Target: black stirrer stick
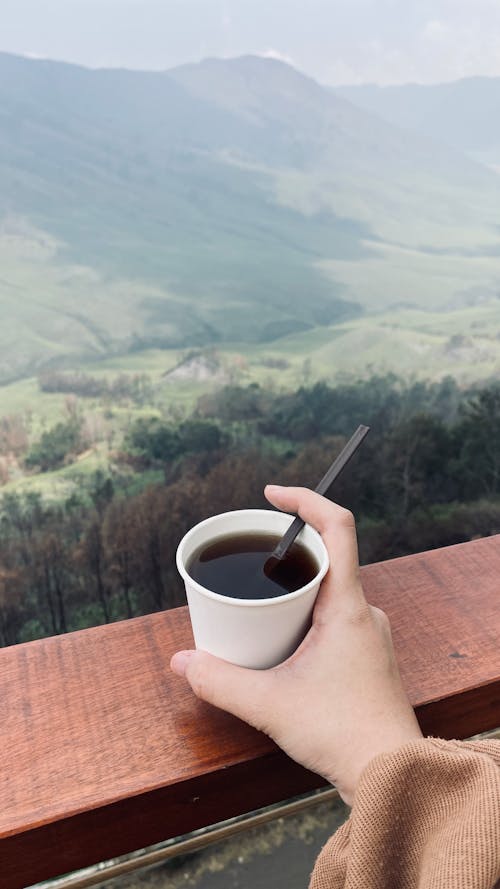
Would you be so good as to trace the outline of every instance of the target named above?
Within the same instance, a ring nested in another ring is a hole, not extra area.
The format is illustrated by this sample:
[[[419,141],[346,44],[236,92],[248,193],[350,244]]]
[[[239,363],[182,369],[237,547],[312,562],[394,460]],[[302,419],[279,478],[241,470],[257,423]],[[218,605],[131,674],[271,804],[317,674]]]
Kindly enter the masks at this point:
[[[325,496],[330,488],[361,444],[371,428],[364,425],[360,425],[340,453],[333,462],[315,489],[316,492]],[[273,570],[286,554],[297,536],[305,524],[304,520],[297,516],[266,561],[264,568],[266,574]]]

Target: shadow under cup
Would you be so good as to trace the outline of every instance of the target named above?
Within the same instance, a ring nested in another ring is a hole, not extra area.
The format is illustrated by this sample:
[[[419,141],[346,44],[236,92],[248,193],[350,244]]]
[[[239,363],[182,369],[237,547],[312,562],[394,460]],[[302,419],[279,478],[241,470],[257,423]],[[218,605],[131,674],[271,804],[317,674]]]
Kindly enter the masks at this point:
[[[193,555],[205,546],[222,537],[260,532],[283,535],[288,528],[294,516],[268,510],[240,510],[214,516],[193,527],[180,542],[177,552],[177,567],[184,581],[196,647],[238,665],[262,670],[282,662],[294,652],[309,629],[315,600],[322,580],[329,567],[328,553],[320,535],[307,524],[296,539],[310,551],[319,566],[317,574],[308,584],[293,592],[267,599],[241,599],[224,596],[205,588],[191,578],[186,569]]]

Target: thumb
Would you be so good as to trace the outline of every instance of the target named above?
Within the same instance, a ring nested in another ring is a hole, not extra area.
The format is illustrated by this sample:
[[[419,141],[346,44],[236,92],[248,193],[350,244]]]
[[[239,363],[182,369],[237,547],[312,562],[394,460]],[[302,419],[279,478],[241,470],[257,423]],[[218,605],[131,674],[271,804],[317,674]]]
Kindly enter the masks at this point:
[[[173,672],[186,678],[197,697],[219,708],[229,712],[260,730],[266,731],[267,711],[272,704],[272,697],[269,693],[277,675],[272,671],[252,670],[234,665],[201,650],[178,651],[173,657],[170,664]]]

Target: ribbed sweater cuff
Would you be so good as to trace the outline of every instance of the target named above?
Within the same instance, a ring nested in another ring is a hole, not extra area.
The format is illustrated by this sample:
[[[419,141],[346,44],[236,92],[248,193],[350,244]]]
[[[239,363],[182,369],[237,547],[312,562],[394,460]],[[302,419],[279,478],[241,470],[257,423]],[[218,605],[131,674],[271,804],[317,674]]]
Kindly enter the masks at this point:
[[[317,861],[311,880],[311,889],[491,889],[500,877],[500,741],[462,742],[428,738],[406,744],[393,753],[379,755],[371,761],[361,776],[350,817],[323,849]]]

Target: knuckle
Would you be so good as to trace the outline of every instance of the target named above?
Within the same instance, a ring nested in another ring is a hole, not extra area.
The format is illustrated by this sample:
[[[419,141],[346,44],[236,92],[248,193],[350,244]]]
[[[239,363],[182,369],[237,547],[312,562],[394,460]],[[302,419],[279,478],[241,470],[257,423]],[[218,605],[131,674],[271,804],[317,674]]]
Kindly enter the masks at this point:
[[[386,613],[381,609],[376,606],[371,606],[371,608],[376,620],[383,625],[389,625],[389,620]]]
[[[328,523],[330,530],[334,531],[339,526],[350,529],[355,529],[355,518],[353,513],[349,510],[337,504],[332,504],[330,519]]]
[[[386,613],[382,610],[375,606],[372,606],[372,610],[375,621],[377,625],[385,635],[391,635],[391,628],[390,621]]]
[[[340,512],[339,517],[343,525],[349,528],[355,528],[355,519],[354,515],[350,510],[343,507],[339,507]]]
[[[353,513],[348,510],[336,505],[334,505],[327,520],[324,525],[323,532],[332,536],[333,537],[339,529],[343,529],[356,533],[356,525]]]
[[[370,607],[366,601],[362,600],[363,601],[358,601],[351,606],[349,613],[349,620],[352,625],[357,626],[361,626],[370,622],[371,618],[371,612]]]

